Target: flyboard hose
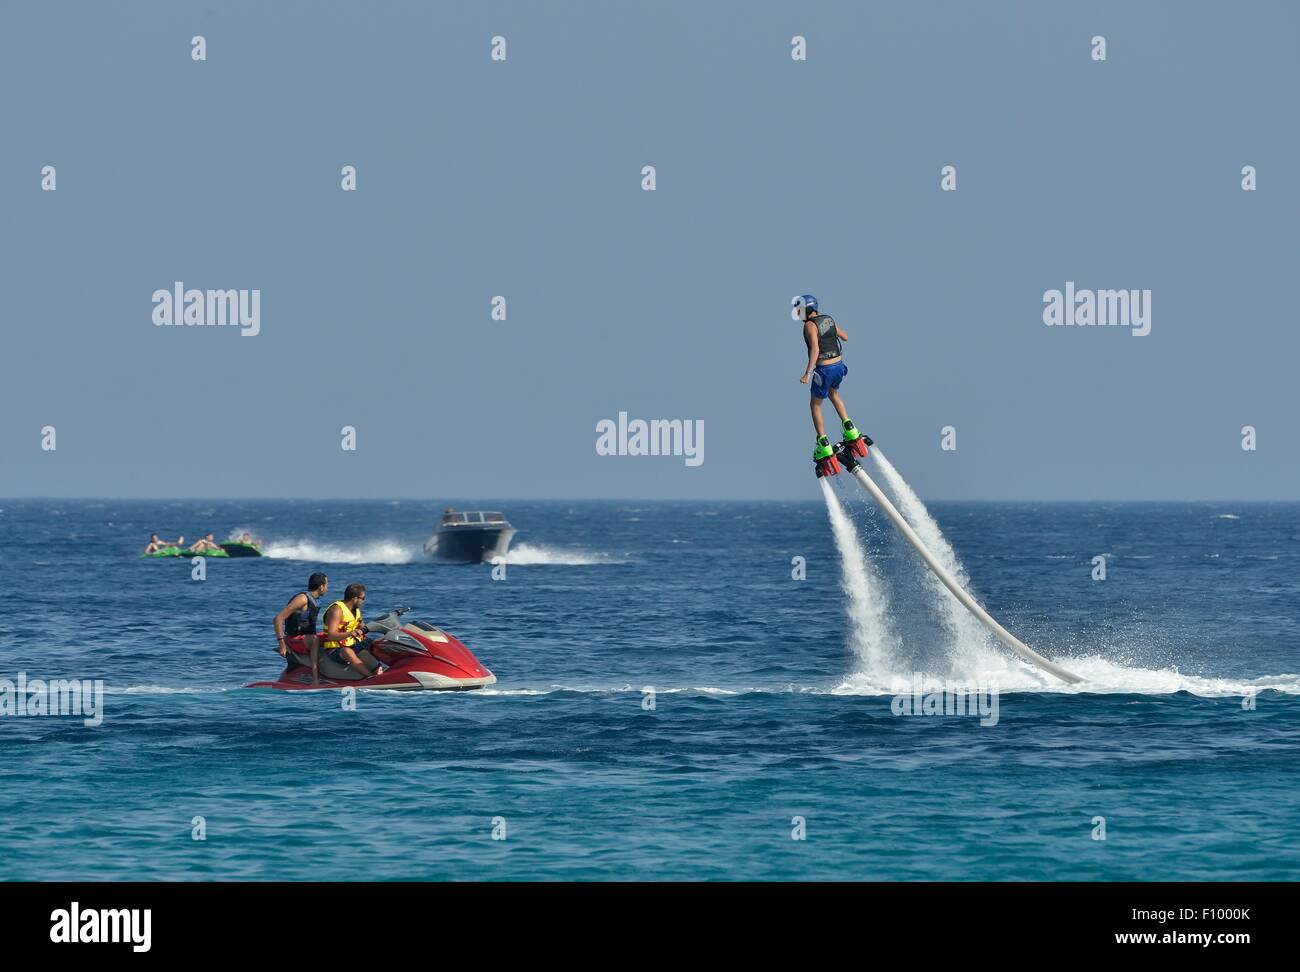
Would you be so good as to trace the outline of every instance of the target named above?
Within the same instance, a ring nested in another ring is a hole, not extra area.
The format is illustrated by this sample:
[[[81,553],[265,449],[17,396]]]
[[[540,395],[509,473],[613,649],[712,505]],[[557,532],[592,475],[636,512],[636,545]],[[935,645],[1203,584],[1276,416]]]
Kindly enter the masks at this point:
[[[845,465],[872,496],[932,571],[956,598],[1006,645],[1030,663],[1070,684],[1081,683],[1083,679],[1039,655],[1005,629],[977,603],[933,557],[911,527],[858,462],[854,461]]]

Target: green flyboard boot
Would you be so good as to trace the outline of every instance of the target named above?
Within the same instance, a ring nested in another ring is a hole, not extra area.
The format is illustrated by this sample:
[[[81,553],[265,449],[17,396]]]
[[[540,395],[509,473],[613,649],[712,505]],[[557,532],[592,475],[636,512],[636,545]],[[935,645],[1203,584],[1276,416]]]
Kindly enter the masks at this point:
[[[860,457],[866,457],[868,453],[868,447],[874,443],[868,436],[858,431],[851,419],[844,419],[843,448],[854,455]]]
[[[838,459],[834,449],[830,444],[827,436],[823,435],[818,437],[814,457],[816,478],[820,478],[837,474],[840,470]]]

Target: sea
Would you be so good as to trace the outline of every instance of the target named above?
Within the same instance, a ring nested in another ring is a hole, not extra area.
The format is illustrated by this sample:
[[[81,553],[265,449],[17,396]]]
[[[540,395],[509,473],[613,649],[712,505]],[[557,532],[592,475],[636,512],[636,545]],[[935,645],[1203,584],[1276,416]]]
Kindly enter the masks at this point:
[[[1297,880],[1300,866],[1300,503],[922,503],[885,463],[872,469],[928,546],[1010,632],[1083,680],[1069,685],[1013,656],[947,593],[856,482],[841,474],[804,502],[160,500],[0,500],[0,581],[7,613],[0,634],[0,880],[879,880]],[[458,636],[500,680],[485,690],[459,693],[284,693],[244,686],[280,673],[271,618],[316,570],[328,573],[333,594],[362,581],[371,614],[400,604]],[[519,530],[506,565],[437,565],[421,549],[447,504],[504,511]],[[249,531],[264,544],[261,559],[140,559],[150,531],[195,538],[211,529],[222,539]],[[103,684],[99,713],[17,714],[18,677],[27,685],[65,678]]]

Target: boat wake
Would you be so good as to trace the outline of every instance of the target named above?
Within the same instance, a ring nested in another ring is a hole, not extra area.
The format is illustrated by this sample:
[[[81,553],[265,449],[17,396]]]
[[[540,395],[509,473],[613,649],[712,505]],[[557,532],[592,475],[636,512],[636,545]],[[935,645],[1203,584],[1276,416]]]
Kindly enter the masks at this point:
[[[506,561],[509,566],[557,565],[570,566],[608,565],[626,563],[625,559],[619,558],[606,553],[588,551],[574,548],[566,548],[526,543],[519,543],[512,546],[507,553]]]
[[[405,543],[390,539],[362,541],[355,544],[329,544],[309,539],[269,540],[263,550],[264,557],[325,564],[403,564],[427,560],[422,545]],[[581,549],[528,543],[520,543],[512,546],[507,555],[507,565],[512,566],[528,566],[549,565],[572,566],[606,565],[628,563],[627,559],[606,553]]]
[[[312,540],[295,539],[268,541],[263,550],[263,557],[327,564],[406,564],[422,558],[422,548],[417,545],[409,545],[393,540],[376,540],[360,542],[354,545],[338,544],[327,544]]]

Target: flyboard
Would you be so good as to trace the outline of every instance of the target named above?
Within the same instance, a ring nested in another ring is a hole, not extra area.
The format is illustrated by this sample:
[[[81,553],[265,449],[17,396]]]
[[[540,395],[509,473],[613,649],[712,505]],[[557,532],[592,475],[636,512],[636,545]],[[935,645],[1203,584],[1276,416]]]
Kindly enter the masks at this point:
[[[1036,653],[1008,631],[968,594],[931,554],[911,527],[863,468],[850,448],[836,448],[835,456],[871,495],[902,534],[921,557],[929,568],[958,600],[964,606],[1005,644],[1028,662],[1070,684],[1081,683],[1083,679]],[[819,466],[818,477],[824,475]]]

